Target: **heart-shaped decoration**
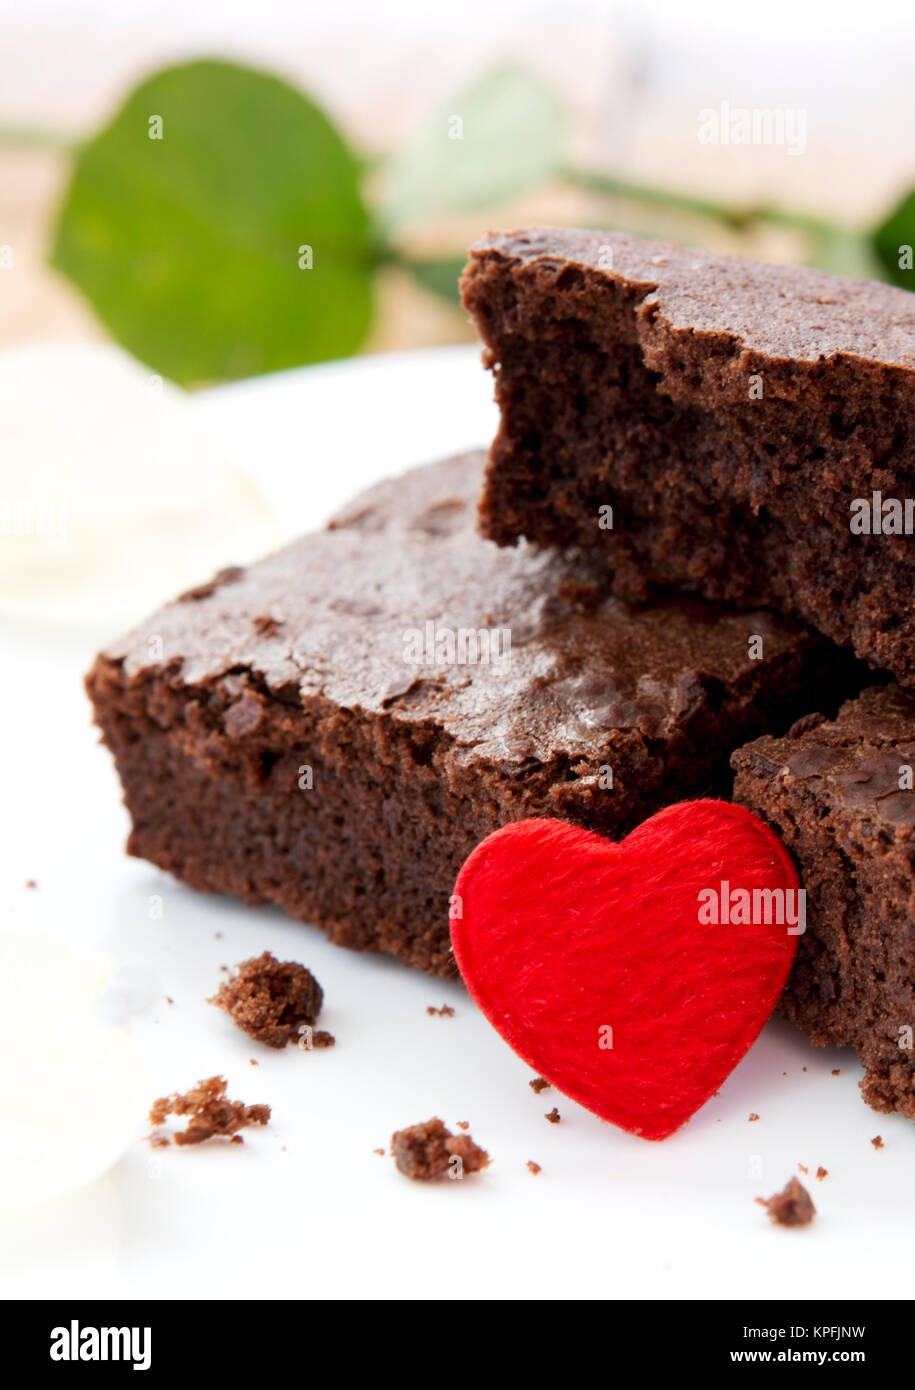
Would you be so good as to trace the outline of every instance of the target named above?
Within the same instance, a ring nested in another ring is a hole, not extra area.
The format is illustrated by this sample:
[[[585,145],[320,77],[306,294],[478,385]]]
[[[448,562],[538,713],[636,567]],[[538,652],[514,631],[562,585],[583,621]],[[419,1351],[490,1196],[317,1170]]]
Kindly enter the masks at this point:
[[[561,1092],[629,1132],[657,1141],[676,1131],[716,1091],[758,1036],[785,984],[805,921],[804,898],[793,862],[775,834],[748,810],[728,802],[701,800],[672,805],[649,819],[618,844],[566,822],[539,819],[510,823],[481,842],[466,860],[455,887],[451,940],[463,979],[485,1015],[517,1054]]]

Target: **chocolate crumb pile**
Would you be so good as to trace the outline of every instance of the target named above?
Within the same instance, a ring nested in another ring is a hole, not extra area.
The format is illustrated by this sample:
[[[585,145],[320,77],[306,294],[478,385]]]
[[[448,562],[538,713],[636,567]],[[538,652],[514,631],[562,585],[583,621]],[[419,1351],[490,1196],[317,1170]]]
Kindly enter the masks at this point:
[[[808,1192],[796,1177],[792,1177],[784,1189],[768,1199],[756,1198],[757,1202],[765,1208],[770,1219],[774,1224],[789,1227],[795,1227],[809,1224],[816,1214],[816,1209]]]
[[[215,1137],[231,1137],[232,1142],[243,1143],[238,1131],[253,1124],[267,1125],[271,1114],[271,1106],[260,1104],[247,1106],[243,1102],[229,1100],[226,1096],[227,1081],[221,1076],[214,1076],[200,1082],[183,1094],[176,1093],[155,1100],[148,1117],[154,1126],[162,1126],[168,1115],[189,1116],[186,1128],[174,1133],[174,1143],[180,1146],[200,1143]],[[167,1135],[157,1134],[149,1137],[155,1147],[161,1147],[169,1142]]]
[[[399,1171],[411,1179],[424,1181],[440,1177],[452,1168],[451,1160],[457,1156],[461,1161],[461,1166],[457,1170],[461,1175],[477,1171],[487,1166],[490,1161],[487,1152],[474,1143],[469,1134],[453,1135],[439,1118],[433,1118],[428,1121],[393,1133],[391,1140],[391,1152]]]
[[[296,962],[280,962],[266,950],[258,957],[247,960],[238,965],[235,974],[221,984],[217,993],[207,1001],[224,1010],[238,1027],[256,1040],[278,1050],[296,1039],[303,1025],[313,1025],[321,1009],[323,992],[318,982],[304,966]],[[333,1045],[331,1034],[314,1034],[311,1040],[314,1047]]]

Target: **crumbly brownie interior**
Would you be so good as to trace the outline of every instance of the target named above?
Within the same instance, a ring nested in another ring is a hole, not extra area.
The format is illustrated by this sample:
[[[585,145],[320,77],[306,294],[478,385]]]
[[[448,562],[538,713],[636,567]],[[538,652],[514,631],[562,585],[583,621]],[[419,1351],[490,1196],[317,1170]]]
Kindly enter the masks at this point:
[[[781,1011],[810,1034],[813,1043],[854,1044],[866,1073],[862,1086],[865,1100],[880,1112],[898,1110],[915,1119],[915,1048],[906,1029],[915,1030],[915,791],[900,789],[900,770],[915,764],[915,697],[892,687],[874,687],[844,706],[835,722],[821,722],[781,740],[765,736],[734,754],[736,799],[770,822],[798,861],[807,897],[807,931],[799,938],[797,959],[780,1004]]]
[[[364,494],[331,527],[166,608],[99,658],[87,681],[105,740],[115,755],[133,825],[127,848],[203,890],[232,893],[252,904],[276,903],[294,917],[321,925],[335,942],[360,950],[389,952],[411,965],[450,976],[449,896],[462,861],[482,837],[514,818],[553,814],[617,837],[668,801],[724,789],[729,750],[765,729],[783,729],[811,704],[834,707],[854,675],[830,643],[765,612],[736,613],[678,597],[631,610],[610,594],[604,567],[579,554],[500,549],[476,535],[474,515],[484,459],[477,454],[421,469]],[[432,620],[460,629],[509,625],[512,635],[511,665],[405,665],[403,632]],[[753,635],[762,637],[762,660],[747,655]],[[609,767],[613,788],[600,785]]]
[[[391,1139],[391,1153],[400,1172],[415,1181],[427,1181],[439,1178],[451,1170],[461,1176],[479,1171],[488,1166],[491,1161],[487,1152],[475,1143],[469,1134],[453,1135],[439,1118],[435,1118],[394,1133]],[[452,1159],[460,1159],[460,1166],[452,1164]]]
[[[480,507],[481,531],[503,546],[525,536],[537,543],[596,547],[613,563],[617,593],[635,599],[666,585],[739,604],[764,604],[794,614],[906,683],[915,682],[915,551],[908,535],[855,536],[850,531],[850,502],[878,491],[895,498],[915,497],[915,301],[906,292],[811,271],[765,266],[624,236],[551,228],[493,236],[472,249],[462,294],[486,346],[502,414]],[[613,530],[599,526],[600,507],[613,507]],[[749,398],[753,377],[762,383],[762,399]]]
[[[267,1046],[279,1049],[301,1036],[300,1030],[315,1023],[323,1003],[322,987],[308,969],[296,961],[279,962],[270,952],[264,951],[260,956],[241,962],[229,979],[222,982],[216,994],[207,1001],[225,1011],[241,1030]]]
[[[169,1115],[187,1117],[186,1127],[173,1133],[174,1143],[179,1146],[195,1145],[213,1138],[228,1138],[235,1143],[244,1143],[238,1131],[251,1125],[265,1125],[270,1121],[271,1107],[263,1104],[247,1105],[243,1102],[227,1099],[227,1082],[222,1076],[214,1076],[200,1081],[186,1092],[158,1098],[151,1108],[149,1118],[153,1125],[162,1126]],[[150,1137],[156,1147],[169,1143],[169,1136],[161,1131]]]
[[[784,1189],[767,1199],[756,1199],[764,1207],[773,1224],[788,1227],[807,1226],[816,1216],[816,1209],[808,1191],[796,1177],[792,1177]]]

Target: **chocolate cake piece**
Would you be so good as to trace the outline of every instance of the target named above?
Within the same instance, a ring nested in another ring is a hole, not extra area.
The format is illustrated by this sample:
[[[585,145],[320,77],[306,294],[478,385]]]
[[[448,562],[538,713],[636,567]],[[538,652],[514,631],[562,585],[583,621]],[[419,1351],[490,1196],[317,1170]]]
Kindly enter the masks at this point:
[[[224,1010],[239,1028],[257,1041],[276,1049],[284,1048],[291,1040],[301,1042],[310,1029],[314,1040],[313,1026],[323,1005],[323,990],[310,971],[299,962],[280,962],[267,950],[259,956],[241,962],[232,976],[221,983],[217,992],[208,1002]]]
[[[475,1143],[469,1134],[453,1135],[438,1117],[393,1133],[391,1140],[391,1152],[398,1170],[406,1176],[417,1181],[429,1181],[449,1173],[456,1178],[479,1171],[488,1166],[491,1161],[487,1152]]]
[[[801,268],[773,266],[618,234],[546,227],[489,236],[472,247],[462,282],[463,298],[487,347],[501,413],[480,510],[482,533],[505,546],[524,536],[539,544],[579,544],[601,553],[614,567],[616,592],[631,599],[666,586],[741,605],[765,604],[808,622],[906,684],[915,683],[915,296],[903,290]]]
[[[324,531],[308,536],[229,579],[169,605],[99,657],[87,681],[98,721],[117,762],[133,824],[127,848],[200,889],[235,894],[251,904],[276,903],[295,918],[320,924],[335,942],[361,950],[390,952],[411,965],[446,975],[455,973],[449,938],[450,895],[461,863],[480,839],[511,819],[555,815],[618,837],[666,802],[729,786],[728,755],[732,748],[842,694],[841,653],[799,625],[764,612],[736,613],[685,598],[664,599],[634,610],[610,594],[605,566],[579,554],[500,548],[478,537],[474,519],[484,460],[479,452],[423,468],[367,491]]]
[[[865,1099],[877,1111],[897,1110],[915,1119],[915,791],[911,790],[915,760],[915,696],[889,686],[873,687],[843,706],[834,722],[824,721],[783,738],[763,737],[736,752],[732,760],[736,772],[735,797],[774,827],[796,858],[806,892],[806,933],[799,937],[796,961],[780,1004],[781,1011],[807,1031],[814,1043],[854,1044],[866,1073],[862,1086]]]
[[[148,1116],[153,1125],[162,1127],[168,1115],[188,1117],[188,1122],[184,1129],[174,1132],[173,1139],[178,1146],[195,1145],[216,1137],[225,1137],[236,1143],[244,1143],[238,1131],[253,1124],[265,1125],[270,1121],[271,1107],[263,1104],[250,1105],[226,1098],[227,1081],[219,1075],[201,1081],[184,1093],[175,1093],[155,1100]],[[150,1141],[158,1148],[169,1142],[168,1136],[161,1132],[150,1136]]]
[[[773,1224],[788,1227],[796,1227],[810,1224],[816,1214],[816,1209],[808,1192],[796,1177],[792,1177],[783,1190],[766,1199],[756,1198],[757,1203],[765,1208],[769,1217]]]

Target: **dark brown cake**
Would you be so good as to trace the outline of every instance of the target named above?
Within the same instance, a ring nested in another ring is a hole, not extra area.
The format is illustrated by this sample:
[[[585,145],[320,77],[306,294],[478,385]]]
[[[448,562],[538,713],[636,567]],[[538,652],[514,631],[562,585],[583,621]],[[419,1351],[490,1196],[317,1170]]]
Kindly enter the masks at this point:
[[[731,748],[841,696],[842,673],[833,647],[792,622],[763,612],[737,613],[679,597],[632,610],[609,593],[605,566],[581,555],[501,549],[477,536],[474,518],[484,459],[476,453],[415,471],[365,493],[328,529],[170,605],[99,657],[87,681],[98,721],[116,758],[133,824],[128,848],[200,889],[233,893],[250,903],[275,902],[296,918],[319,923],[337,944],[392,953],[413,966],[450,975],[449,896],[464,858],[481,838],[511,819],[556,815],[618,837],[666,802],[721,790]],[[478,660],[461,633],[510,632],[510,659]]]
[[[816,1209],[808,1192],[796,1177],[792,1177],[784,1189],[768,1199],[757,1199],[758,1203],[764,1207],[773,1224],[789,1227],[809,1225],[816,1215]]]
[[[222,982],[216,994],[208,1001],[225,1011],[237,1026],[254,1039],[274,1048],[281,1048],[300,1037],[303,1026],[309,1027],[315,1023],[323,1002],[323,991],[311,972],[298,962],[280,962],[266,950],[261,956],[241,962],[231,979]]]
[[[732,759],[736,772],[735,797],[774,826],[797,860],[807,896],[807,930],[798,941],[798,954],[780,1008],[818,1043],[854,1044],[866,1073],[862,1086],[865,1100],[876,1109],[915,1116],[915,793],[910,788],[915,755],[915,698],[892,686],[872,688],[844,706],[835,722],[823,722],[784,738],[764,737],[739,750]]]
[[[903,290],[803,269],[771,266],[616,234],[542,228],[490,236],[473,247],[462,283],[464,300],[486,345],[501,413],[480,511],[483,534],[506,546],[524,536],[537,543],[590,546],[613,563],[617,592],[630,599],[667,586],[753,607],[761,603],[803,619],[906,684],[915,684],[915,536],[909,534],[852,534],[852,503],[915,505],[915,297]]]
[[[174,1133],[174,1141],[178,1146],[195,1145],[217,1137],[226,1137],[237,1143],[243,1142],[238,1131],[253,1124],[266,1125],[270,1120],[271,1106],[261,1104],[251,1105],[226,1098],[227,1083],[222,1076],[214,1076],[199,1082],[185,1093],[176,1093],[157,1099],[151,1108],[149,1119],[154,1125],[161,1126],[169,1114],[189,1118],[186,1127]],[[155,1146],[168,1142],[167,1136],[160,1133],[150,1137]]]
[[[428,1181],[452,1172],[459,1176],[479,1171],[487,1166],[490,1160],[486,1151],[475,1144],[469,1135],[454,1136],[438,1117],[393,1133],[391,1140],[391,1153],[400,1172],[413,1180]],[[459,1166],[452,1162],[456,1158],[460,1160]]]

